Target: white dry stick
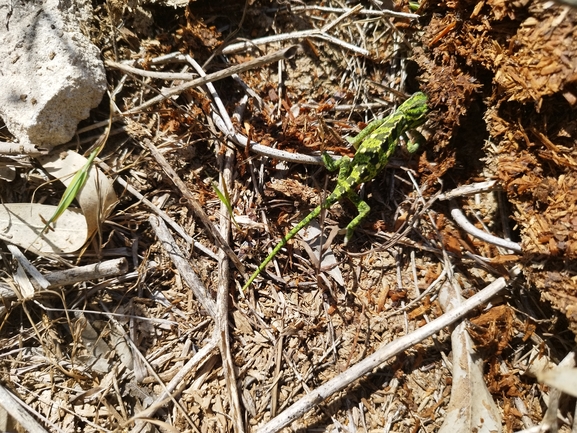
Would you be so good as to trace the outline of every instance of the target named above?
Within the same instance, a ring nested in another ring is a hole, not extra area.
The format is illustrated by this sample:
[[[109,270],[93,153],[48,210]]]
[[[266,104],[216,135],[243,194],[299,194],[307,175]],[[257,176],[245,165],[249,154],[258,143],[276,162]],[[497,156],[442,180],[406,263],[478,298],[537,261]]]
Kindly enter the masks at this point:
[[[31,144],[23,144],[15,142],[0,142],[0,155],[19,155],[26,154],[30,156],[35,156],[44,155],[48,153],[48,149],[38,149],[35,145]]]
[[[466,316],[470,311],[487,302],[510,284],[507,279],[501,277],[476,294],[466,300],[459,306],[415,331],[383,346],[346,371],[322,385],[309,394],[302,398],[258,430],[258,433],[270,433],[277,432],[295,420],[305,415],[305,413],[316,405],[321,403],[335,393],[343,389],[354,381],[369,373],[389,359],[438,332],[442,329],[456,322]],[[518,268],[514,268],[510,276],[516,276],[521,272]]]
[[[235,433],[244,433],[244,426],[239,395],[240,395],[235,374],[236,369],[233,360],[230,344],[231,339],[229,334],[230,328],[228,320],[229,314],[229,293],[230,267],[225,252],[221,250],[219,252],[219,265],[217,297],[217,318],[216,323],[217,327],[220,331],[220,349],[223,367],[223,371],[227,387],[230,407],[230,414]],[[235,160],[234,150],[227,148],[224,156],[225,160],[225,167],[222,174],[219,188],[225,192],[225,185],[231,185],[233,181],[232,170]],[[225,238],[230,238],[231,222],[231,216],[227,214],[227,208],[225,204],[221,202],[220,213],[221,211],[220,221],[221,233]]]
[[[492,235],[484,231],[479,229],[469,222],[457,205],[454,200],[450,200],[450,204],[451,214],[456,223],[464,230],[471,235],[484,241],[516,252],[521,253],[522,249],[520,244]]]
[[[184,62],[184,55],[177,51],[161,55],[153,58],[147,61],[152,65],[159,64],[164,64],[178,62]],[[146,60],[142,58],[139,61],[142,65]]]
[[[364,9],[360,9],[356,11],[359,15],[365,15],[379,17],[393,17],[397,18],[418,19],[420,18],[420,15],[411,13],[401,12],[383,9],[383,10]],[[341,13],[348,12],[352,9],[337,8],[333,7],[317,6],[293,6],[290,10],[294,13],[302,11],[309,11],[316,10],[324,12],[335,13]]]
[[[233,428],[236,433],[244,433],[244,428],[242,414],[234,364],[230,346],[231,339],[229,333],[230,328],[228,320],[229,306],[229,291],[230,269],[225,251],[219,250],[219,264],[217,298],[217,308],[216,327],[219,331],[221,337],[219,342],[224,375],[227,387]],[[228,191],[227,185],[233,185],[233,168],[236,160],[234,151],[225,145],[224,159],[222,164],[223,168],[219,187],[220,191]],[[220,210],[220,229],[222,237],[226,240],[230,239],[231,225],[231,218],[225,203],[221,203]],[[228,129],[233,130],[234,128],[223,103],[212,83],[207,83],[206,86],[220,112],[225,114],[228,121]],[[200,65],[191,57],[187,56],[188,61],[202,78],[205,74]]]
[[[490,192],[494,190],[497,183],[497,180],[491,180],[489,181],[481,182],[460,186],[452,190],[445,193],[439,194],[438,199],[441,200],[447,200],[456,198],[456,197],[473,195],[479,193],[486,192]]]
[[[323,33],[327,32],[338,25],[339,23],[343,21],[351,15],[357,14],[362,8],[361,4],[356,6],[350,9],[345,10],[343,14],[338,17],[334,20],[323,26],[320,31]]]
[[[341,47],[362,56],[369,56],[370,52],[367,50],[354,45],[332,36],[323,33],[322,30],[316,29],[300,31],[287,34],[275,35],[229,45],[222,50],[223,54],[231,54],[247,50],[256,46],[289,41],[301,40],[307,38],[317,38]]]
[[[494,236],[484,231],[479,229],[469,222],[457,205],[453,199],[457,197],[471,195],[483,192],[491,192],[495,187],[498,181],[492,180],[490,181],[480,182],[455,188],[451,191],[439,195],[439,200],[450,200],[450,204],[451,214],[456,223],[464,230],[471,235],[484,241],[516,252],[521,253],[522,249],[520,244]]]
[[[249,49],[256,46],[289,41],[301,40],[307,38],[315,38],[323,40],[351,51],[362,56],[367,56],[371,53],[367,50],[359,47],[327,34],[326,32],[338,24],[349,16],[358,13],[362,8],[361,4],[354,7],[355,8],[344,10],[343,14],[328,24],[319,29],[313,29],[269,36],[258,39],[249,40],[226,46],[222,49],[223,54],[230,54]]]
[[[322,157],[318,156],[308,155],[288,152],[261,145],[253,141],[249,142],[247,137],[235,132],[234,134],[229,137],[236,143],[243,147],[249,146],[250,151],[262,156],[294,163],[298,163],[316,165],[323,165]],[[226,133],[227,130],[223,120],[215,113],[213,113],[213,119],[216,125],[221,131]]]
[[[0,384],[0,405],[26,432],[33,433],[48,433],[26,409],[26,407],[22,401],[17,398]]]
[[[190,266],[184,255],[180,249],[163,221],[155,216],[151,214],[149,221],[162,246],[169,255],[180,275],[190,288],[198,300],[211,317],[216,318],[216,314],[217,310],[215,301],[211,298],[202,282]]]
[[[298,49],[298,45],[294,45],[287,48],[282,49],[270,54],[238,65],[232,66],[224,70],[216,72],[169,89],[164,92],[160,95],[151,99],[146,102],[123,113],[123,115],[135,114],[172,96],[177,95],[190,88],[201,86],[209,82],[216,81],[244,71],[259,67],[271,63],[275,62],[281,59],[287,59],[293,57],[296,53]],[[136,73],[143,70],[134,68],[115,62],[107,60],[105,65],[123,70],[127,72]]]
[[[46,279],[50,284],[48,288],[73,284],[79,282],[103,278],[110,278],[116,276],[123,275],[128,272],[128,263],[126,258],[120,258],[97,263],[73,268],[61,271],[57,271],[44,275]]]
[[[251,152],[273,159],[277,159],[289,162],[295,163],[315,165],[324,165],[321,157],[317,156],[294,153],[280,150],[266,146],[261,145],[253,141],[249,141],[247,137],[235,131],[233,124],[222,103],[219,104],[219,99],[216,99],[215,102],[219,110],[219,114],[212,110],[212,119],[217,128],[230,139],[239,145],[244,148],[249,146]],[[194,60],[189,57],[189,61]]]
[[[159,79],[171,81],[180,80],[192,81],[198,78],[197,74],[187,73],[162,72],[145,70],[138,68],[133,67],[129,65],[108,60],[107,65],[115,68],[127,73],[153,79]]]
[[[221,116],[225,123],[226,128],[223,132],[228,136],[234,133],[234,126],[227,112],[224,104],[216,91],[216,89],[212,83],[207,83],[206,87],[210,94]],[[205,73],[201,66],[189,55],[185,55],[184,57],[187,62],[194,68],[201,77],[206,77]],[[222,188],[222,185],[219,187]]]
[[[108,278],[120,275],[125,275],[127,272],[127,260],[124,258],[119,258],[95,264],[87,265],[61,271],[57,271],[42,275],[40,276],[49,283],[45,289],[49,289],[62,286],[69,285],[79,282],[103,278]],[[11,287],[7,284],[0,282],[0,298],[13,299],[17,297]]]

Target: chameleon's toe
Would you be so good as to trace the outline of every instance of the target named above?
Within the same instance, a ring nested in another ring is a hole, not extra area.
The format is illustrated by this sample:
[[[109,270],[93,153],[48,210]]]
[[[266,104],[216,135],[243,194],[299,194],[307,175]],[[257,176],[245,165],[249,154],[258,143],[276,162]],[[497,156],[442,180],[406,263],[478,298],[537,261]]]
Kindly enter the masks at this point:
[[[349,242],[352,238],[354,233],[354,230],[347,229],[346,232],[344,240],[344,246],[347,246]]]

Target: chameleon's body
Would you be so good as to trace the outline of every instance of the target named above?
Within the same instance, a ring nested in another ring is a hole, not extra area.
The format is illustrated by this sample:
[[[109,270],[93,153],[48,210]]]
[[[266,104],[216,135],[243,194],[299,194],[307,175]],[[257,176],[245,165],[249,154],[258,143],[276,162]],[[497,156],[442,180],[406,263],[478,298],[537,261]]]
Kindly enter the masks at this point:
[[[246,290],[275,256],[299,231],[305,227],[325,209],[329,208],[344,197],[348,197],[357,208],[359,214],[346,226],[345,244],[350,240],[355,229],[370,210],[369,205],[359,197],[355,190],[357,186],[373,179],[387,164],[390,157],[394,152],[399,138],[408,131],[424,123],[427,112],[427,96],[419,91],[405,101],[395,112],[383,119],[373,121],[357,136],[349,140],[357,150],[352,160],[346,156],[334,161],[327,153],[322,154],[323,161],[330,172],[339,169],[336,187],[331,194],[288,233],[281,240],[247,281],[242,290]],[[407,149],[414,153],[416,147]]]

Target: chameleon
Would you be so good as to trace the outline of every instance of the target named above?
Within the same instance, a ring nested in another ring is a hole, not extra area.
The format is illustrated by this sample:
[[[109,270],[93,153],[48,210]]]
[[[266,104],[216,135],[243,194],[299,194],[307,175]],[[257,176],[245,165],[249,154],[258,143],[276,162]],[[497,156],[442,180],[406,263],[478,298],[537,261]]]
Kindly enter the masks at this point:
[[[357,207],[358,215],[347,225],[344,242],[345,246],[351,238],[356,228],[362,220],[370,211],[369,205],[359,197],[356,191],[357,186],[374,179],[379,172],[386,166],[390,157],[394,152],[401,136],[410,130],[424,123],[428,111],[427,102],[427,96],[421,92],[417,92],[399,106],[397,110],[385,118],[372,121],[357,136],[347,139],[357,150],[352,160],[346,156],[336,160],[324,151],[322,155],[323,162],[329,171],[339,171],[335,188],[325,199],[322,203],[313,210],[282,238],[242,287],[242,291],[246,290],[282,248],[301,230],[305,227],[324,210],[329,208],[338,201],[346,197]],[[418,147],[413,144],[407,147],[407,152],[414,153]]]

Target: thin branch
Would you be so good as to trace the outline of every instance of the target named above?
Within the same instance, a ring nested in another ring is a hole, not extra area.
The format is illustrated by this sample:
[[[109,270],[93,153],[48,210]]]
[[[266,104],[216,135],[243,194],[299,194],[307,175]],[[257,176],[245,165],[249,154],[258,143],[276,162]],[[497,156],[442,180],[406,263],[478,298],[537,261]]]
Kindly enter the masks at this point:
[[[49,288],[60,286],[69,285],[79,282],[95,279],[108,278],[126,274],[128,270],[128,263],[126,258],[120,258],[98,263],[73,268],[61,271],[57,271],[44,275],[45,279],[50,283]]]
[[[124,112],[123,115],[128,115],[137,113],[160,102],[172,96],[177,95],[188,89],[199,86],[228,77],[232,75],[236,74],[284,59],[292,58],[298,51],[298,45],[291,46],[253,60],[216,72],[169,89],[165,91],[160,95],[153,98],[138,106]],[[105,65],[118,69],[135,74],[142,72],[142,70],[109,60],[107,60]]]
[[[217,308],[216,327],[220,333],[220,350],[224,375],[228,394],[233,428],[236,433],[244,433],[243,419],[236,376],[234,363],[230,344],[231,340],[229,318],[229,292],[230,270],[229,263],[226,259],[226,254],[222,249],[219,253],[219,264],[217,296]],[[225,146],[224,159],[221,164],[223,167],[221,175],[219,188],[223,191],[227,190],[227,185],[232,185],[234,181],[233,173],[236,160],[234,151],[230,147]],[[230,239],[231,227],[231,218],[225,203],[221,203],[220,210],[220,229],[222,237],[226,240]],[[207,88],[220,112],[227,114],[223,103],[212,83],[207,83]],[[202,77],[204,72],[199,64],[191,57],[187,55],[187,60]],[[233,128],[232,122],[228,119],[228,128]]]
[[[288,41],[299,41],[308,38],[315,38],[320,39],[341,47],[352,52],[362,56],[369,56],[370,52],[369,51],[322,32],[322,30],[316,29],[312,29],[310,30],[299,31],[291,33],[269,36],[257,39],[237,43],[229,45],[223,49],[223,54],[231,54],[247,50],[255,47],[256,46],[274,43],[280,43]]]
[[[298,163],[314,165],[324,165],[320,156],[308,155],[283,151],[259,144],[253,141],[248,142],[248,138],[241,134],[235,131],[231,134],[229,134],[229,138],[242,147],[246,147],[249,146],[250,151],[262,156],[294,163]],[[223,132],[227,131],[221,118],[216,114],[212,116],[218,128]]]
[[[151,215],[149,221],[157,236],[161,244],[170,257],[181,276],[193,292],[197,299],[208,313],[214,318],[216,318],[216,303],[210,296],[203,283],[190,266],[184,255],[177,245],[174,239],[168,230],[164,222],[155,216]]]
[[[522,248],[520,244],[504,239],[498,237],[479,229],[472,224],[468,220],[459,208],[454,200],[450,200],[450,204],[451,214],[456,223],[469,234],[482,240],[489,243],[520,253],[522,252]]]
[[[25,144],[14,142],[4,142],[0,141],[0,155],[16,155],[27,154],[30,156],[34,156],[45,155],[49,153],[48,149],[38,149],[35,145],[31,144]]]
[[[230,54],[249,49],[256,46],[295,40],[299,41],[306,38],[317,38],[326,41],[363,56],[367,56],[371,53],[367,50],[359,47],[327,34],[326,32],[338,24],[349,16],[356,13],[363,8],[359,5],[351,9],[343,9],[343,14],[324,26],[320,29],[312,29],[284,34],[274,35],[229,45],[222,49],[223,54]]]
[[[127,271],[127,262],[125,258],[121,258],[90,265],[76,267],[71,269],[61,271],[57,271],[41,275],[42,279],[47,281],[48,285],[43,289],[50,289],[93,279],[108,278],[119,275],[125,275]],[[0,297],[7,300],[14,299],[18,297],[10,285],[0,281]],[[7,312],[4,308],[0,308],[0,318]]]
[[[245,275],[245,270],[244,266],[217,229],[211,221],[191,192],[186,185],[150,140],[146,139],[142,141],[150,151],[152,155],[162,168],[166,174],[181,192],[183,196],[187,201],[195,215],[199,218],[205,227],[216,241],[218,245],[228,256],[233,262],[241,274]]]
[[[466,196],[473,195],[479,193],[485,192],[489,192],[494,190],[497,183],[497,180],[489,180],[491,181],[479,182],[475,183],[461,186],[454,189],[445,193],[439,194],[438,199],[441,200],[447,200],[462,196]]]
[[[359,15],[365,15],[379,17],[393,17],[398,18],[419,19],[421,15],[410,13],[393,11],[388,9],[384,10],[380,10],[364,9],[360,8],[360,9],[356,11]],[[337,13],[345,13],[351,9],[329,7],[319,6],[297,6],[295,7],[291,7],[292,12],[308,11],[317,10],[322,12]]]

